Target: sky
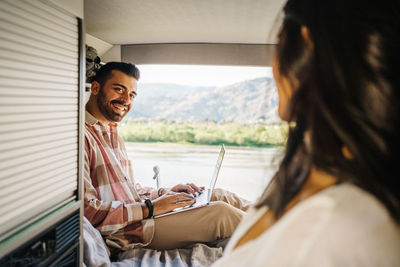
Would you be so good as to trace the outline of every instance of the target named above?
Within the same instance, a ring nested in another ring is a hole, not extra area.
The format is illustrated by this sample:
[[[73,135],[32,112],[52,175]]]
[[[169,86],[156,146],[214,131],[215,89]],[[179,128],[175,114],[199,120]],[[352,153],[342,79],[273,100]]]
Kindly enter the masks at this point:
[[[197,86],[223,86],[246,80],[262,77],[272,77],[272,68],[268,67],[229,66],[219,66],[197,65],[139,65],[138,68],[140,69],[141,75],[139,83],[170,83]]]

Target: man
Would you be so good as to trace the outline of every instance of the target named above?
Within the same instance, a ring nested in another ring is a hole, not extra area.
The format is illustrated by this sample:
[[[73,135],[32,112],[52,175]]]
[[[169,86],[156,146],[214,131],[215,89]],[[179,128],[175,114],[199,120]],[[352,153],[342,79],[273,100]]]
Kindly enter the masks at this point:
[[[84,214],[89,220],[106,238],[106,242],[110,247],[125,250],[138,246],[146,246],[157,249],[166,249],[182,247],[195,242],[209,242],[222,238],[230,237],[243,215],[249,203],[231,193],[221,190],[214,190],[212,200],[225,200],[213,202],[208,206],[159,218],[153,220],[153,215],[163,214],[177,208],[189,205],[195,202],[193,195],[199,193],[202,189],[193,184],[177,185],[169,189],[161,188],[157,190],[144,189],[134,182],[131,166],[124,144],[117,132],[117,125],[130,110],[137,93],[137,81],[139,77],[139,70],[132,64],[117,62],[110,62],[102,67],[97,73],[93,80],[91,87],[91,95],[86,107],[85,142],[85,168],[84,172],[85,204]]]

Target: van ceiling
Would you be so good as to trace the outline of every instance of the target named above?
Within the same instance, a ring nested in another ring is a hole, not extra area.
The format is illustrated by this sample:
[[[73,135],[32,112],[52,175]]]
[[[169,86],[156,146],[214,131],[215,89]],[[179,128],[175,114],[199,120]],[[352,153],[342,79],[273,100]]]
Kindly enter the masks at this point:
[[[244,44],[275,44],[276,27],[279,23],[278,19],[280,10],[286,0],[84,0],[84,14],[87,33],[113,45],[164,43],[221,43]]]

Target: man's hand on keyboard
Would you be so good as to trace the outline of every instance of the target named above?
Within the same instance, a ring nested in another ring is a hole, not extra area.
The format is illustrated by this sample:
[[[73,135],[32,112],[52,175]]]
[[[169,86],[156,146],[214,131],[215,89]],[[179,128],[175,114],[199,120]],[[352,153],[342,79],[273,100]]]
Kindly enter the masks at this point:
[[[170,191],[177,192],[184,192],[194,195],[192,196],[196,196],[200,194],[204,189],[204,187],[199,187],[192,183],[189,183],[185,184],[179,184],[171,188]]]

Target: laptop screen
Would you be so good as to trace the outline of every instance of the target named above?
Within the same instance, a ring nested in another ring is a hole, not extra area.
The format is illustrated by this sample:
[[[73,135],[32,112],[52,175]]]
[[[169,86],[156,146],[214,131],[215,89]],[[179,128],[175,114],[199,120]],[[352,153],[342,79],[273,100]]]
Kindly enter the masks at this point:
[[[225,148],[223,144],[222,143],[219,155],[217,161],[212,178],[210,184],[209,188],[212,193],[213,188],[214,189],[216,182],[220,169],[224,156],[225,152]]]

